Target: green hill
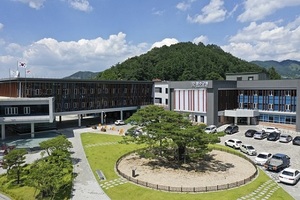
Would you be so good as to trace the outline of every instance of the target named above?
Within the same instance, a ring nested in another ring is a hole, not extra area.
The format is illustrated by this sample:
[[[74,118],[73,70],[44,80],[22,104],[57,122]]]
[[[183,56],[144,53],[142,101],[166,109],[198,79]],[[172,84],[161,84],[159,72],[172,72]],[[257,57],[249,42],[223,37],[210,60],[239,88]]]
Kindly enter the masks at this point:
[[[280,62],[272,60],[268,60],[270,61],[252,61],[252,63],[265,68],[268,69],[272,67],[284,78],[299,78],[300,76],[300,63],[299,61],[291,60],[285,60]]]
[[[66,79],[94,79],[98,74],[98,72],[82,71],[78,71],[80,72],[77,72],[69,76],[63,78]]]
[[[101,80],[132,80],[147,81],[157,79],[173,81],[204,80],[221,80],[226,78],[225,73],[250,72],[268,72],[268,70],[253,63],[247,62],[223,51],[221,48],[215,45],[205,45],[201,43],[197,44],[187,42],[185,43],[179,43],[169,46],[164,46],[160,48],[155,48],[146,53],[145,54],[128,59],[122,63],[119,63],[104,71],[99,73],[96,79]]]

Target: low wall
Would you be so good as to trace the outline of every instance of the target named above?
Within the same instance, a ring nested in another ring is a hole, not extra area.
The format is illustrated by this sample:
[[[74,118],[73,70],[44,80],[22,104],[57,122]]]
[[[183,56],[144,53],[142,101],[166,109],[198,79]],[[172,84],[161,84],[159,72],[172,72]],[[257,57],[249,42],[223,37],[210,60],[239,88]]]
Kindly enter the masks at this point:
[[[214,191],[225,190],[243,185],[251,181],[257,176],[258,172],[258,171],[257,167],[253,161],[246,156],[237,152],[235,153],[231,151],[227,151],[227,150],[221,147],[220,148],[216,147],[212,148],[215,150],[223,151],[243,158],[249,162],[254,166],[256,170],[255,171],[252,175],[245,179],[239,180],[236,181],[231,183],[213,186],[199,187],[177,187],[162,185],[150,183],[151,182],[142,181],[138,179],[128,175],[120,171],[118,166],[122,159],[130,154],[134,153],[136,151],[130,152],[128,153],[119,158],[116,163],[116,170],[121,176],[130,181],[139,185],[153,189],[166,191],[173,192],[205,192]]]

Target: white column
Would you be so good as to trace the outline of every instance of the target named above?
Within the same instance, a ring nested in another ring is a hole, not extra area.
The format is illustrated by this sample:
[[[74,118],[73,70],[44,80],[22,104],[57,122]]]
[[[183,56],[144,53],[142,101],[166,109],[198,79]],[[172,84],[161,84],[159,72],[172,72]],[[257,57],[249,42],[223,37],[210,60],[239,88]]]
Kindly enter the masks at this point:
[[[2,124],[1,127],[1,140],[4,140],[5,138],[5,124]]]
[[[120,120],[123,120],[123,111],[121,109],[120,114]]]
[[[250,117],[247,117],[247,125],[250,125],[251,124],[250,119]]]
[[[102,110],[101,115],[101,124],[104,124],[104,120],[103,118],[104,116],[104,112]]]
[[[81,114],[78,114],[78,126],[81,127]]]
[[[31,123],[31,138],[34,138],[35,136],[34,131],[35,133],[34,127],[34,123]]]
[[[237,122],[238,117],[234,117],[234,123],[236,126]]]

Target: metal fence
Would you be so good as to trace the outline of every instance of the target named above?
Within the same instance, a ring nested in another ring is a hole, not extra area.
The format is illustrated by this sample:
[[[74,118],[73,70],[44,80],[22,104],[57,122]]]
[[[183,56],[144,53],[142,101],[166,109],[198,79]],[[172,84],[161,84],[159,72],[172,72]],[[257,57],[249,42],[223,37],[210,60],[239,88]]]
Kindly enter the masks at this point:
[[[226,184],[218,185],[214,186],[198,187],[175,187],[156,184],[151,183],[144,181],[142,181],[131,176],[129,176],[119,170],[118,166],[122,159],[135,151],[131,152],[128,153],[119,158],[116,163],[116,169],[119,174],[126,179],[136,184],[153,189],[166,191],[173,192],[206,192],[213,191],[226,190],[231,188],[238,187],[247,183],[254,179],[257,175],[258,171],[257,167],[253,161],[246,156],[239,153],[235,153],[231,151],[227,150],[223,148],[214,147],[213,149],[230,153],[243,158],[252,164],[255,168],[256,169],[254,173],[249,177],[245,179],[230,183]]]

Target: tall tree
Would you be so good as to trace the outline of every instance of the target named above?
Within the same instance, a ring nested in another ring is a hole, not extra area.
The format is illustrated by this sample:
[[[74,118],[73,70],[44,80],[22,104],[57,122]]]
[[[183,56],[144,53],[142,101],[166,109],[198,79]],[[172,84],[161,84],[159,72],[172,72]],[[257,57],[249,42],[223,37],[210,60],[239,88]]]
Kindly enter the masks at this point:
[[[272,67],[268,69],[269,78],[272,80],[280,80],[281,79],[281,75],[277,73],[274,67]]]
[[[20,183],[20,179],[21,175],[24,170],[23,165],[25,162],[25,158],[26,160],[25,154],[28,152],[24,149],[15,149],[11,151],[6,155],[4,157],[4,162],[2,167],[5,169],[7,169],[7,175],[9,179],[16,179],[18,184]]]
[[[72,143],[63,135],[61,135],[54,138],[44,141],[40,143],[40,147],[46,151],[48,155],[51,155],[52,152],[56,150],[60,150],[68,152],[69,148],[72,148]]]
[[[208,151],[207,145],[210,143],[215,143],[219,141],[218,135],[212,134],[206,134],[200,126],[194,125],[192,123],[187,116],[176,112],[164,110],[162,107],[151,105],[139,110],[130,117],[127,121],[130,122],[135,122],[138,126],[142,127],[143,134],[133,137],[124,137],[124,142],[133,142],[146,145],[147,147],[144,152],[151,156],[156,157],[158,156],[167,158],[171,156],[179,162],[186,162],[187,160],[205,155]]]

